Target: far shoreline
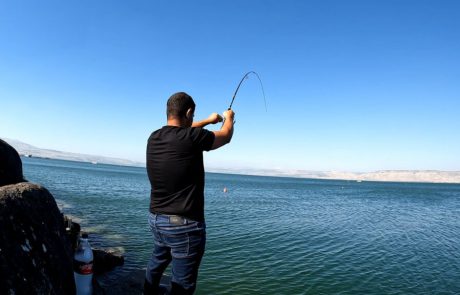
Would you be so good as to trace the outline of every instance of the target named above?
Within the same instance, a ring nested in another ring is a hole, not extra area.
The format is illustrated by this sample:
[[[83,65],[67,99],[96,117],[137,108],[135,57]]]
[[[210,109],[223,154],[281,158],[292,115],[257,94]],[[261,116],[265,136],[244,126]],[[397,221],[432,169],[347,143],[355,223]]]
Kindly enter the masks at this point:
[[[388,183],[405,183],[428,184],[445,184],[456,185],[460,184],[460,171],[419,170],[388,170],[372,172],[339,172],[335,171],[331,172],[295,170],[298,174],[295,174],[278,170],[250,169],[243,169],[235,171],[239,169],[225,169],[210,167],[206,169],[206,173],[234,175],[244,176],[284,178],[316,180],[331,181],[344,181],[361,183],[365,182]],[[60,161],[78,163],[82,163],[92,165],[103,165],[117,167],[125,167],[145,169],[145,165],[127,165],[99,162],[95,163],[90,161],[81,161],[77,160],[53,158],[49,157],[32,156],[24,154],[20,154],[22,159],[34,159]],[[376,177],[376,175],[387,176],[392,173],[395,174],[399,173],[424,175],[436,173],[438,177],[452,177],[439,181],[424,179],[387,179],[369,178],[369,175]],[[336,174],[349,175],[351,177],[340,177]],[[313,174],[321,174],[316,176]]]

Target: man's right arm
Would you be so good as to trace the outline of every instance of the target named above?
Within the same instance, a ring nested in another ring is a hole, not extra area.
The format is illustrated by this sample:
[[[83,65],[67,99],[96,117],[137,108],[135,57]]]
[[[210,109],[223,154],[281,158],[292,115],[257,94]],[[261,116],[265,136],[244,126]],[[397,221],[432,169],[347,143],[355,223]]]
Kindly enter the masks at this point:
[[[234,118],[234,114],[233,110],[228,110],[223,113],[225,119],[223,124],[220,130],[218,131],[213,131],[213,132],[215,136],[214,142],[211,148],[211,150],[213,150],[219,148],[224,145],[230,142],[233,135]]]

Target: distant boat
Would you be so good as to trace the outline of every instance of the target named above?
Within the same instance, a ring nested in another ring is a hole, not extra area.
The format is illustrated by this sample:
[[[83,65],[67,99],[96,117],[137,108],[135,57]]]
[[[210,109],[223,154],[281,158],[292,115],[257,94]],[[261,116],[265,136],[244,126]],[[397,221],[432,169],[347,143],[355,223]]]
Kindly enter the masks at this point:
[[[358,183],[362,182],[362,180],[357,180]]]
[[[91,161],[92,164],[97,164],[99,163],[95,161]]]
[[[24,154],[25,157],[29,157],[29,158],[33,156],[30,154]]]

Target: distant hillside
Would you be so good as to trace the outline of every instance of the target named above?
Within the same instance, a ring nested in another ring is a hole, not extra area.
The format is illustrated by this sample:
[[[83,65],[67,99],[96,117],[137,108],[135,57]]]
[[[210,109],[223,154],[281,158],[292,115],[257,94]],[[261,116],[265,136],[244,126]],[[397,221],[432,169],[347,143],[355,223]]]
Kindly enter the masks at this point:
[[[33,146],[14,139],[1,138],[8,143],[16,149],[20,155],[29,155],[33,157],[56,159],[85,162],[98,163],[118,165],[129,166],[145,166],[145,164],[129,160],[123,159],[92,155],[74,153],[59,151],[48,149],[44,149]]]
[[[399,182],[418,182],[441,183],[460,183],[460,171],[446,171],[424,170],[389,170],[363,173],[357,172],[322,171],[292,170],[268,169],[232,169],[212,168],[207,170],[209,171],[224,173],[244,174],[253,175],[292,177],[319,179],[351,180],[356,181],[376,181]]]
[[[292,177],[320,179],[331,179],[361,181],[380,181],[403,182],[419,182],[442,183],[460,183],[460,171],[413,170],[389,170],[363,173],[359,172],[319,171],[297,170],[267,169],[254,169],[234,168],[230,169],[219,167],[206,167],[208,172],[254,175],[269,176]],[[47,149],[42,149],[22,142],[17,140],[2,138],[11,145],[22,155],[29,155],[36,157],[67,160],[128,166],[145,166],[145,164],[129,160],[99,156],[65,152]]]

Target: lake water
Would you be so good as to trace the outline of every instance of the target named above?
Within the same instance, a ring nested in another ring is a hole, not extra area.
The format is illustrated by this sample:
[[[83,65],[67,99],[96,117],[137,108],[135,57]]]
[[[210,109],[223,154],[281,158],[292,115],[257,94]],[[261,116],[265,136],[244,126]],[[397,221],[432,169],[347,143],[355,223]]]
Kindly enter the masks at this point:
[[[201,265],[196,294],[438,294],[460,294],[460,184],[429,184],[360,182],[250,176],[206,173],[206,191],[207,249]],[[53,194],[64,213],[74,216],[89,233],[91,245],[115,248],[124,253],[126,264],[105,277],[106,284],[128,273],[146,266],[153,244],[147,222],[150,188],[145,168],[115,166],[31,158],[23,158],[24,174],[28,180],[44,185]],[[223,193],[223,187],[228,187],[228,193]]]

